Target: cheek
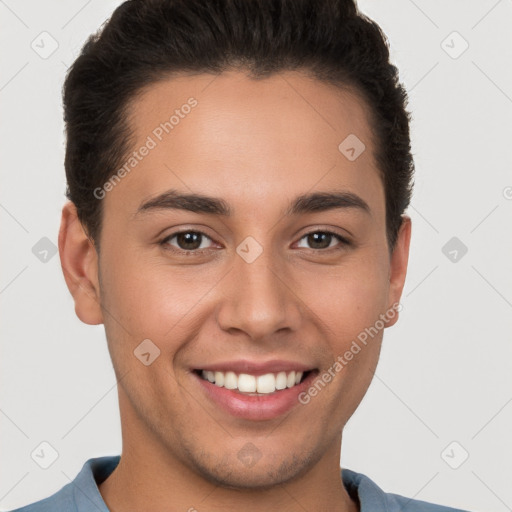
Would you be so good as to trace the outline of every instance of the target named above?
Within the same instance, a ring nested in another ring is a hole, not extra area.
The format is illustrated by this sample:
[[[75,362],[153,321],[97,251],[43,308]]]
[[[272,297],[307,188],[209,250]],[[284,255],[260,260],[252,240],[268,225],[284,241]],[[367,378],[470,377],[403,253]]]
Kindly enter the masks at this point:
[[[189,314],[193,314],[195,308],[199,306],[201,299],[212,286],[212,280],[201,271],[192,272],[190,265],[187,272],[165,264],[135,258],[131,261],[125,259],[121,262],[109,266],[112,271],[104,274],[102,290],[102,298],[106,308],[112,313],[110,323],[115,320],[134,337],[152,337],[162,340],[176,324]]]
[[[336,335],[336,343],[340,344],[341,351],[348,340],[356,337],[362,330],[375,324],[381,314],[385,312],[387,306],[388,290],[387,268],[381,264],[379,259],[373,259],[371,264],[368,260],[356,261],[328,272],[324,272],[316,274],[313,282],[315,286],[310,286],[306,296],[310,306],[330,329],[331,333]]]
[[[167,350],[172,340],[190,336],[205,319],[205,314],[215,306],[216,299],[221,300],[215,287],[218,283],[222,289],[232,277],[225,270],[213,265],[197,266],[190,265],[174,266],[159,258],[154,260],[137,255],[137,251],[125,250],[124,255],[132,254],[132,258],[107,258],[102,267],[102,300],[106,309],[111,315],[106,314],[105,325],[118,332],[114,339],[131,337],[134,344],[148,338]],[[321,321],[318,326],[330,340],[332,352],[343,353],[345,344],[367,327],[373,325],[386,306],[388,289],[386,258],[377,250],[368,249],[350,256],[341,265],[321,266],[309,265],[296,272],[292,270],[286,273],[294,292],[287,299],[305,305],[305,314],[310,318],[310,322]]]

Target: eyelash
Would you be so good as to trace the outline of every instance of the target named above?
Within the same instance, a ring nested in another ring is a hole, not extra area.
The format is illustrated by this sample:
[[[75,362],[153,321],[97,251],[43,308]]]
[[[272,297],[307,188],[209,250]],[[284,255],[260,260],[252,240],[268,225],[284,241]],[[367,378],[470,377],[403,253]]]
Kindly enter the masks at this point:
[[[208,235],[201,231],[188,229],[188,230],[177,231],[172,233],[159,242],[159,245],[165,249],[178,254],[182,254],[188,256],[200,256],[211,249],[203,249],[185,250],[174,248],[169,249],[169,243],[167,243],[181,233],[193,233],[209,239],[213,241]],[[333,236],[335,238],[341,243],[337,246],[323,249],[309,249],[315,252],[329,253],[334,250],[339,250],[352,245],[350,241],[344,237],[334,232],[326,230],[313,230],[303,235],[298,241],[302,240],[308,236],[313,234],[320,233]]]

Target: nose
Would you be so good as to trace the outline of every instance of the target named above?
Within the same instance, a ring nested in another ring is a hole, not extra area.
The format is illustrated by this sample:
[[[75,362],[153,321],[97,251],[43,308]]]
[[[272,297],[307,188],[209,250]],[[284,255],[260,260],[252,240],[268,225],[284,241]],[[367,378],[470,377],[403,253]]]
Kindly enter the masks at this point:
[[[271,252],[265,250],[256,260],[250,264],[236,254],[234,267],[228,274],[228,281],[224,283],[223,299],[217,311],[217,320],[221,328],[228,332],[242,331],[253,340],[263,340],[273,336],[280,331],[297,331],[303,318],[301,301],[294,290],[293,281],[289,270],[285,268],[285,262],[279,264],[272,256]]]

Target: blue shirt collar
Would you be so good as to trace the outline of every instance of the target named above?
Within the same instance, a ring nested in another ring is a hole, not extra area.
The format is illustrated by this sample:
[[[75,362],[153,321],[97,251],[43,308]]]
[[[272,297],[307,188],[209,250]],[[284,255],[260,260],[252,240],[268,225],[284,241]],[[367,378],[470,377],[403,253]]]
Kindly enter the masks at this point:
[[[76,507],[76,512],[109,512],[107,507],[97,487],[114,471],[120,460],[120,455],[92,458],[88,459],[75,479],[54,495],[44,500],[50,506],[73,502]],[[386,493],[369,478],[363,474],[344,468],[341,471],[341,477],[344,485],[352,499],[359,502],[360,512],[397,512],[405,509],[409,512],[468,512],[407,498],[399,495]],[[42,510],[28,508],[27,512]]]

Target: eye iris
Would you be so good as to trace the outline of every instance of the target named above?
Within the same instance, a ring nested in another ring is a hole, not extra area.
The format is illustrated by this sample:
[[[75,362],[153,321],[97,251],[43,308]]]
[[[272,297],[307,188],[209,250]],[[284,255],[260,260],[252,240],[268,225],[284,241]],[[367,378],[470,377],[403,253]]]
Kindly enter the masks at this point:
[[[194,250],[199,248],[201,244],[200,241],[202,236],[198,233],[192,232],[183,232],[185,233],[180,233],[176,235],[178,244],[181,249],[188,250]]]
[[[312,248],[328,248],[330,244],[332,235],[328,233],[319,232],[308,235],[308,242]],[[320,247],[316,246],[316,244],[320,243]],[[327,244],[324,243],[327,239]]]
[[[192,251],[200,248],[201,242],[202,234],[197,232],[184,232],[175,234],[178,245],[180,249]],[[307,235],[308,243],[312,248],[319,249],[324,249],[329,248],[333,235],[327,232],[314,232]]]

